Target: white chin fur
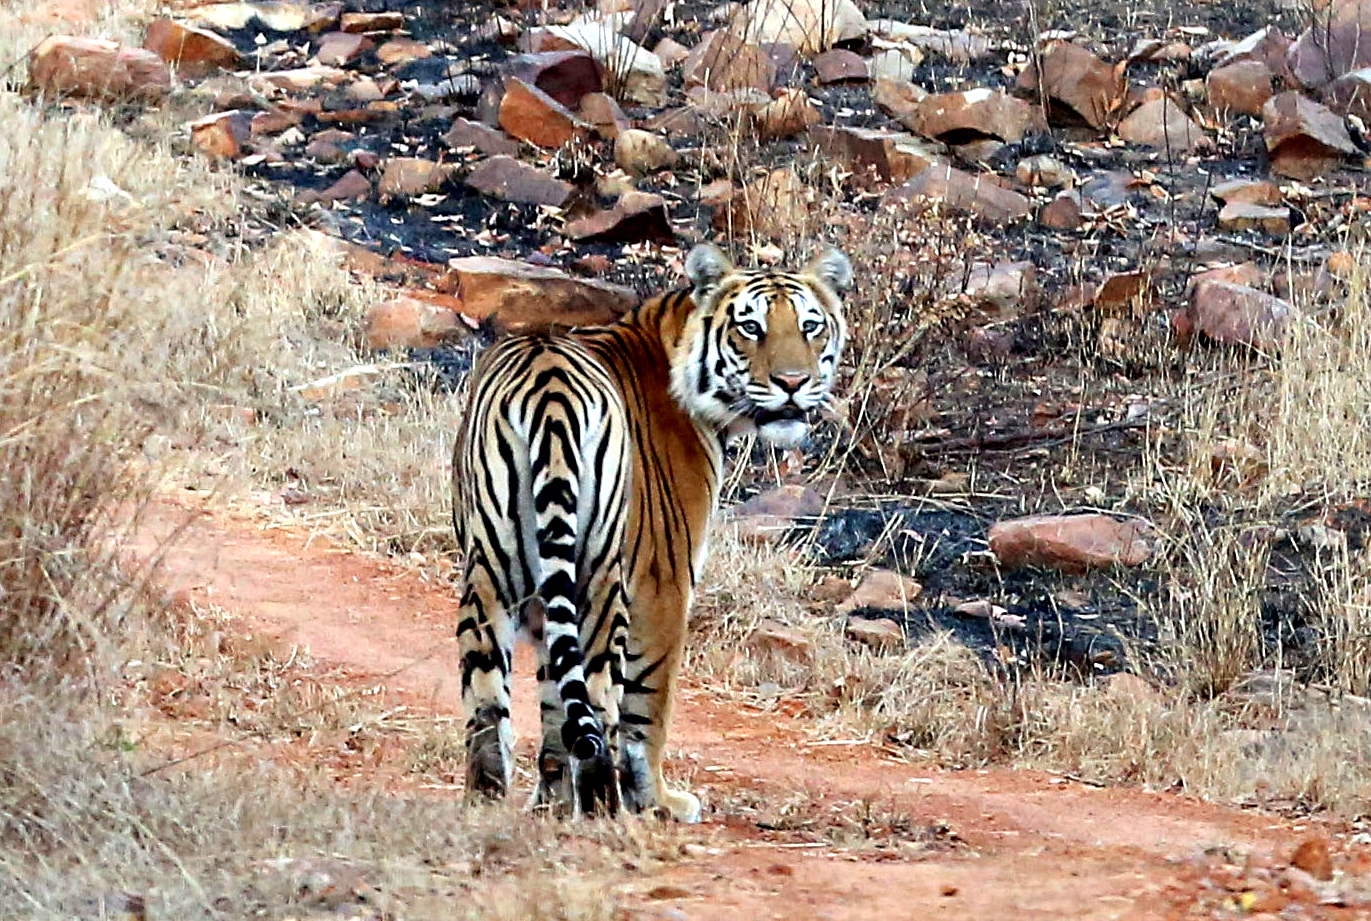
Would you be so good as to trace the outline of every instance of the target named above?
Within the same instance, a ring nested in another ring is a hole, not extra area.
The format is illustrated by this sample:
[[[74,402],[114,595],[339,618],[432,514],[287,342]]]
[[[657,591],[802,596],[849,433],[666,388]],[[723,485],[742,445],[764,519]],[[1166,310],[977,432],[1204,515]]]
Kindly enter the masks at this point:
[[[761,439],[770,444],[777,447],[792,447],[798,445],[804,438],[807,433],[808,426],[805,422],[798,420],[785,420],[768,423],[759,427],[758,434]]]

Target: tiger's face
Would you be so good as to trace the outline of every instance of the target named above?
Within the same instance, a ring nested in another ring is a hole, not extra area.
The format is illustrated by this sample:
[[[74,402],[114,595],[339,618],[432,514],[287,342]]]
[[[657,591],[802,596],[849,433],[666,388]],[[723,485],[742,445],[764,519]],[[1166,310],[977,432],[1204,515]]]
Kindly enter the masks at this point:
[[[685,263],[695,303],[672,361],[672,393],[689,413],[732,436],[753,432],[772,444],[786,446],[798,443],[807,433],[811,415],[828,401],[846,333],[839,294],[851,287],[852,271],[848,258],[834,249],[822,253],[802,272],[737,270],[717,248],[705,242],[692,249]]]

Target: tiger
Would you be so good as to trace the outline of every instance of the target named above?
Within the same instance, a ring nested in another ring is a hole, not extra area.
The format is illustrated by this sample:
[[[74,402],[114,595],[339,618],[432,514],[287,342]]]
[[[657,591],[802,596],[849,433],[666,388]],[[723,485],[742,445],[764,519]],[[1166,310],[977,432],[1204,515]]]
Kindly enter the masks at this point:
[[[794,446],[806,436],[811,418],[829,402],[846,334],[841,298],[854,281],[850,260],[836,248],[822,251],[801,271],[739,269],[707,241],[690,249],[684,263],[687,285],[645,300],[609,326],[511,332],[488,346],[475,363],[453,456],[453,519],[464,573],[457,628],[465,725],[467,797],[476,799],[505,797],[512,779],[511,670],[515,635],[525,635],[536,648],[541,722],[536,787],[529,803],[581,815],[652,810],[689,823],[701,819],[701,802],[691,792],[669,788],[663,774],[664,749],[682,659],[689,606],[705,560],[707,529],[719,497],[726,444],[749,433],[777,446]]]

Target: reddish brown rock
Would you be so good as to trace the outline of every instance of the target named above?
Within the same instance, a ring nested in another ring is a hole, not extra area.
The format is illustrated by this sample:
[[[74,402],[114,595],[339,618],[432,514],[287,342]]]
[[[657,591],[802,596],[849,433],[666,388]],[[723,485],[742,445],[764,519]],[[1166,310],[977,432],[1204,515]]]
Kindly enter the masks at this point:
[[[559,148],[575,137],[587,137],[590,127],[550,96],[533,86],[517,78],[510,78],[506,81],[504,95],[499,107],[499,125],[511,135],[543,148]]]
[[[904,631],[898,623],[892,620],[853,616],[848,618],[844,632],[848,638],[877,652],[886,653],[898,651],[905,645]]]
[[[431,57],[433,52],[428,45],[412,39],[400,38],[387,41],[380,45],[376,50],[377,58],[388,67],[394,67]]]
[[[321,35],[316,52],[316,58],[319,64],[326,66],[340,66],[351,62],[359,58],[365,53],[376,46],[366,35],[351,33],[333,32]]]
[[[990,547],[1002,567],[1034,566],[1071,572],[1114,566],[1136,566],[1148,560],[1153,553],[1152,526],[1137,520],[1121,521],[1103,514],[1046,515],[1001,522],[992,525],[989,532]]]
[[[1265,103],[1273,94],[1272,86],[1273,76],[1266,64],[1259,60],[1247,59],[1216,68],[1207,75],[1205,83],[1208,102],[1215,110],[1236,112],[1255,116],[1260,114]]]
[[[1357,153],[1357,148],[1350,138],[1342,118],[1323,106],[1296,92],[1285,92],[1271,98],[1263,108],[1264,134],[1272,171],[1295,179],[1308,180],[1324,174],[1339,163],[1345,156]]]
[[[865,83],[870,77],[867,63],[860,55],[846,49],[832,49],[817,56],[813,62],[818,82],[823,85],[830,85],[844,83]]]
[[[520,151],[517,142],[495,128],[463,118],[456,118],[448,131],[442,137],[442,141],[450,148],[457,149],[472,148],[484,154],[514,156]]]
[[[652,49],[666,68],[673,68],[684,61],[689,55],[689,49],[670,37],[665,37]]]
[[[579,111],[580,116],[603,138],[610,140],[616,139],[620,133],[632,127],[632,122],[614,98],[606,93],[591,93],[582,98]]]
[[[420,158],[397,157],[387,160],[379,185],[379,191],[383,197],[409,197],[437,191],[445,184],[455,167]]]
[[[810,101],[806,93],[798,88],[780,90],[775,99],[755,111],[753,118],[762,139],[777,139],[793,137],[802,133],[822,121],[822,116]]]
[[[713,218],[713,225],[718,231],[741,237],[751,233],[771,239],[779,239],[793,233],[795,227],[802,226],[808,212],[809,194],[803,182],[793,169],[783,168],[773,171],[737,190],[724,207],[716,211]]]
[[[1341,115],[1353,115],[1367,122],[1371,122],[1371,66],[1342,75],[1325,87],[1322,96],[1324,102],[1333,111]]]
[[[716,92],[750,88],[768,92],[776,80],[776,68],[770,56],[757,45],[745,42],[725,30],[718,30],[706,34],[691,52],[682,65],[686,86],[704,86]]]
[[[1307,89],[1319,89],[1342,75],[1371,65],[1371,9],[1359,0],[1345,0],[1330,5],[1330,11],[1315,16],[1313,24],[1300,35],[1288,53],[1288,63],[1294,79]]]
[[[1049,48],[1041,58],[1041,76],[1036,65],[1031,63],[1021,72],[1015,87],[1032,98],[1046,97],[1048,104],[1047,118],[1051,123],[1061,125],[1083,124],[1098,130],[1106,129],[1123,98],[1125,89],[1124,67],[1108,64],[1082,46],[1061,41]]]
[[[614,159],[618,165],[631,173],[642,175],[673,167],[680,161],[680,155],[661,136],[639,129],[627,129],[619,134],[614,146]]]
[[[1313,837],[1302,842],[1291,857],[1291,865],[1307,873],[1318,880],[1331,880],[1333,876],[1333,867],[1327,839],[1322,837]]]
[[[798,484],[780,486],[764,491],[729,510],[726,519],[737,537],[747,542],[764,544],[777,542],[792,530],[800,519],[812,518],[822,512],[825,505],[824,495],[814,490]]]
[[[1057,230],[1074,230],[1079,228],[1083,222],[1080,194],[1074,191],[1065,191],[1060,193],[1040,212],[1038,220],[1043,226]]]
[[[170,89],[171,79],[167,64],[156,54],[148,49],[127,47],[111,41],[58,35],[46,38],[29,53],[29,76],[31,85],[38,91],[52,95],[114,100],[154,101],[163,98]]]
[[[462,326],[457,314],[450,310],[416,298],[402,295],[388,300],[371,308],[367,313],[364,337],[367,347],[373,350],[401,348],[432,348],[460,333]]]
[[[235,159],[243,154],[242,146],[252,135],[251,125],[253,113],[236,110],[212,114],[188,123],[192,142],[201,152],[216,158]]]
[[[1110,273],[1096,290],[1092,298],[1092,304],[1101,314],[1117,316],[1134,313],[1153,293],[1153,279],[1149,272],[1142,270]]]
[[[1221,229],[1232,232],[1258,231],[1275,236],[1287,236],[1290,232],[1290,209],[1285,206],[1269,206],[1243,202],[1229,202],[1222,207],[1218,216],[1218,225]]]
[[[368,33],[396,31],[404,27],[405,21],[403,13],[397,12],[378,12],[374,13],[359,12],[355,13],[345,13],[341,15],[339,27],[342,32],[349,33]]]
[[[955,210],[967,212],[983,220],[996,224],[1003,224],[1026,217],[1031,213],[1031,202],[1025,196],[997,184],[984,177],[967,173],[945,164],[937,164],[922,171],[906,184],[886,193],[882,201],[888,204],[916,202],[929,204],[940,203]]]
[[[1128,142],[1175,153],[1187,152],[1209,142],[1203,130],[1173,99],[1163,95],[1139,106],[1119,123],[1117,130],[1120,137]]]
[[[556,51],[516,56],[507,63],[506,72],[537,88],[571,111],[578,108],[586,95],[601,92],[604,87],[603,72],[600,66],[588,52],[579,49],[571,51]]]
[[[465,178],[465,184],[487,195],[509,202],[547,205],[561,208],[574,192],[573,186],[548,174],[541,169],[506,155],[496,155],[483,160],[474,166]]]
[[[554,269],[492,257],[464,257],[449,262],[462,314],[473,319],[493,318],[502,325],[511,327],[557,325],[601,325],[612,321],[639,302],[637,294],[630,289],[594,280],[576,278]]]
[[[567,237],[578,242],[603,242],[634,243],[646,241],[669,242],[674,239],[665,201],[660,195],[636,191],[628,191],[621,195],[610,209],[597,211],[568,223],[564,229]]]
[[[1198,273],[1191,277],[1187,283],[1185,294],[1187,298],[1192,297],[1195,287],[1208,281],[1221,281],[1256,288],[1264,284],[1267,279],[1267,273],[1254,263],[1249,261],[1232,265],[1216,267]]]
[[[350,170],[331,186],[320,192],[302,192],[299,197],[301,201],[308,202],[330,203],[336,201],[364,198],[370,195],[372,189],[370,181],[361,173],[356,170]]]
[[[908,135],[876,129],[849,127],[815,126],[809,132],[824,154],[847,164],[860,181],[886,183],[907,181],[940,160],[939,151],[926,142]]]
[[[1266,26],[1250,34],[1227,49],[1218,60],[1218,65],[1223,66],[1245,60],[1255,60],[1265,64],[1272,75],[1283,79],[1289,75],[1289,52],[1292,40],[1275,26]]]
[[[711,129],[708,121],[698,110],[691,106],[685,106],[679,108],[667,109],[647,119],[642,125],[647,130],[663,133],[670,138],[683,139],[699,139]]]
[[[975,263],[968,270],[963,292],[980,305],[992,308],[998,314],[995,319],[1008,319],[1018,315],[1024,307],[1030,306],[1035,302],[1038,291],[1035,266],[1030,261]]]
[[[1017,179],[1025,185],[1047,188],[1073,188],[1076,184],[1076,175],[1070,167],[1050,155],[1042,154],[1024,158],[1017,164],[1015,174]]]
[[[866,573],[856,588],[836,606],[836,613],[847,614],[866,608],[898,611],[902,613],[908,613],[922,593],[922,586],[912,578],[889,569],[875,569]]]
[[[876,105],[886,114],[910,131],[920,132],[922,126],[922,120],[918,113],[919,105],[927,95],[926,91],[907,80],[878,76],[874,81],[872,94]]]
[[[143,47],[153,52],[183,75],[189,77],[202,77],[221,69],[233,69],[239,65],[240,56],[232,43],[212,31],[165,18],[160,18],[150,23]]]
[[[1283,204],[1283,199],[1276,185],[1268,181],[1237,178],[1221,182],[1210,188],[1210,194],[1223,203],[1244,203],[1273,206]]]
[[[1038,105],[991,89],[980,88],[967,91],[926,96],[917,105],[913,119],[919,134],[950,143],[964,143],[975,138],[988,137],[1011,143],[1020,142],[1027,133],[1046,131],[1047,124]]]
[[[1188,317],[1194,330],[1221,344],[1246,346],[1266,351],[1276,350],[1284,339],[1292,318],[1292,306],[1286,301],[1256,289],[1225,281],[1207,280],[1194,286],[1192,302]]]

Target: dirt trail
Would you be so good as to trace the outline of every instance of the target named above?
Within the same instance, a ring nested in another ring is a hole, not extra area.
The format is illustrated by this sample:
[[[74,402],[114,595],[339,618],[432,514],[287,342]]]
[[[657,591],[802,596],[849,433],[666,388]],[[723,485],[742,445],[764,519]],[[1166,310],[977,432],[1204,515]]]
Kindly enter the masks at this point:
[[[1180,917],[1209,886],[1200,865],[1206,849],[1228,848],[1270,865],[1287,856],[1307,828],[1254,812],[1212,806],[1169,793],[1093,788],[1041,773],[1005,770],[946,772],[911,766],[870,744],[816,740],[803,719],[751,710],[687,685],[673,728],[673,773],[686,779],[707,804],[706,823],[720,833],[711,847],[651,880],[654,887],[669,882],[671,899],[647,902],[646,917],[733,918],[1034,918],[1119,919]],[[163,580],[169,589],[232,612],[247,629],[304,647],[319,661],[379,681],[414,705],[452,716],[460,713],[453,631],[454,593],[375,560],[301,535],[164,501],[151,506],[133,552],[145,554],[192,517],[165,560]],[[516,693],[516,728],[525,749],[536,734],[531,656],[524,652]]]

